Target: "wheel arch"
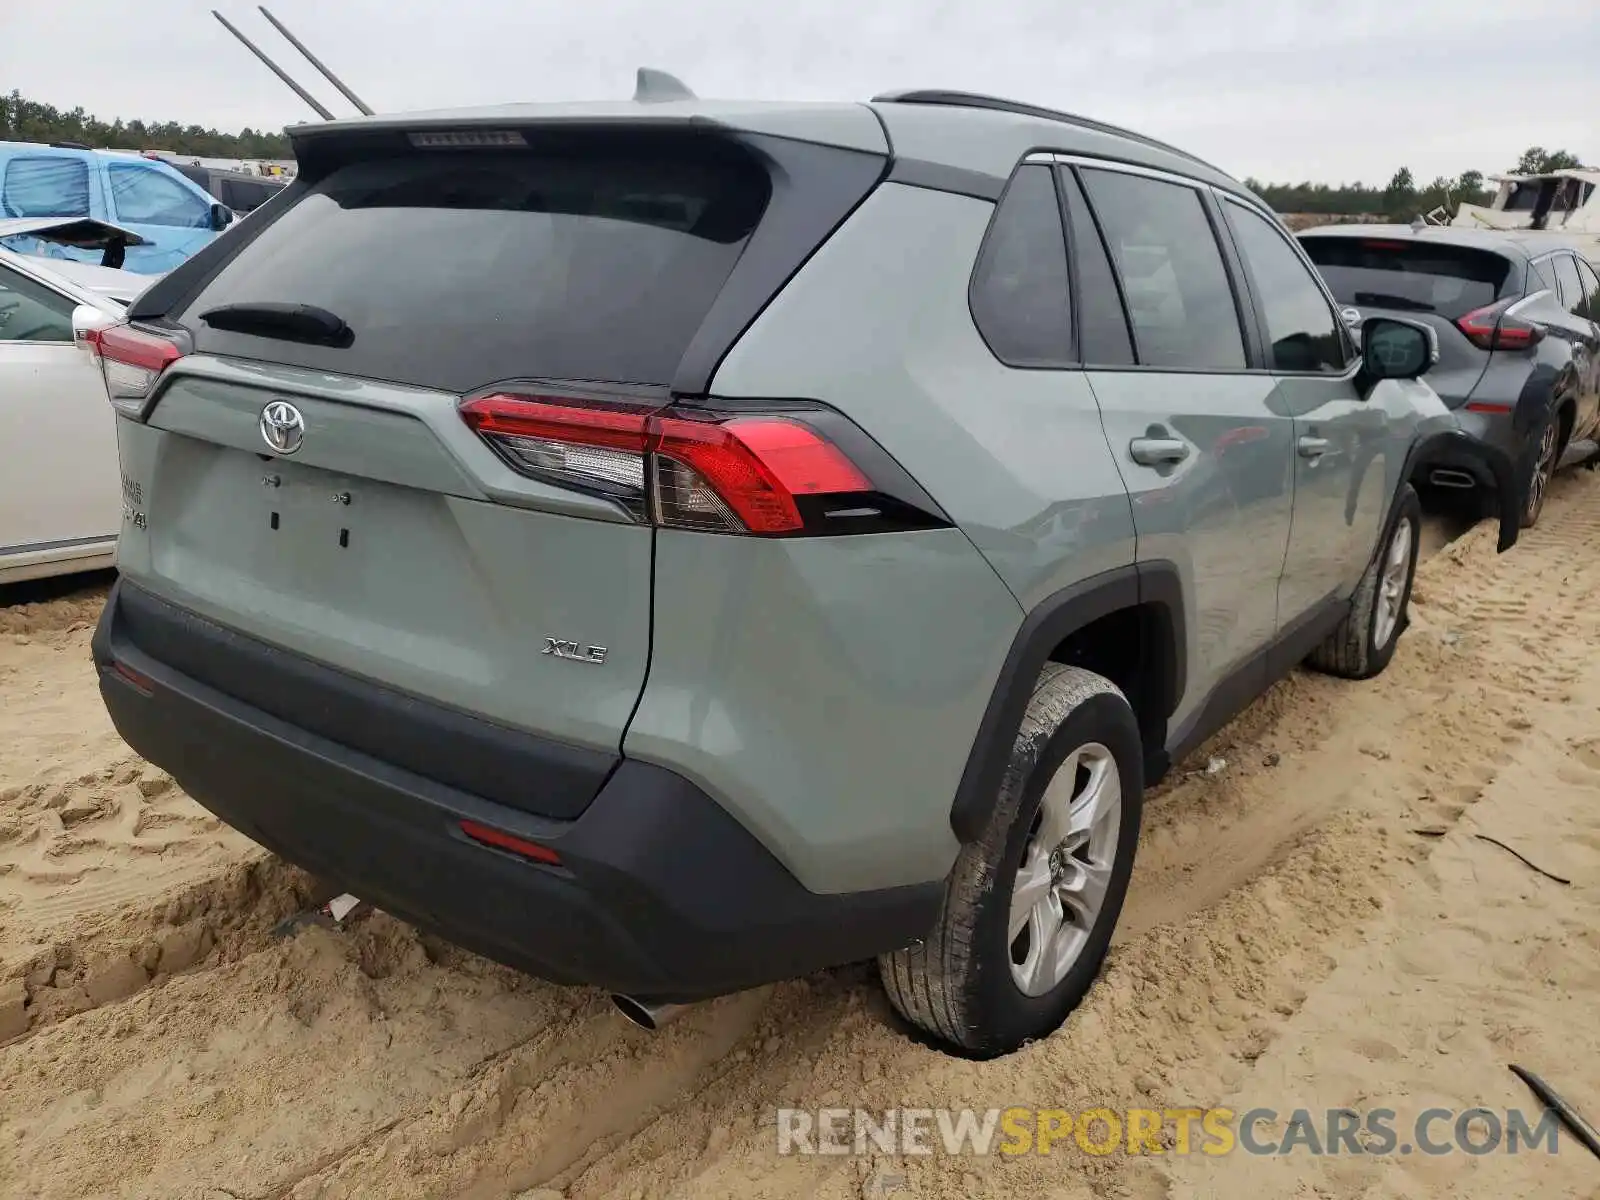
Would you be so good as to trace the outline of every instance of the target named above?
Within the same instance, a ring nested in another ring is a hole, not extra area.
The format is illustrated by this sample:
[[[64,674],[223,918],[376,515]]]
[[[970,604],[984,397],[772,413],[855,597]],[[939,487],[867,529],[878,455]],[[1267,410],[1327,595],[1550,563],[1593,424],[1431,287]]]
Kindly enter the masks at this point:
[[[1174,563],[1158,561],[1130,565],[1095,575],[1050,595],[1029,613],[1014,637],[982,717],[951,808],[951,827],[963,844],[979,837],[999,787],[1039,673],[1051,661],[1085,666],[1109,677],[1125,694],[1140,726],[1147,782],[1154,782],[1167,768],[1165,749],[1167,725],[1186,687],[1185,607],[1181,577]]]
[[[1374,554],[1391,524],[1404,486],[1409,483],[1421,493],[1428,469],[1438,466],[1455,466],[1492,481],[1499,529],[1497,551],[1504,552],[1517,542],[1521,530],[1520,517],[1527,485],[1512,458],[1499,448],[1471,436],[1459,429],[1448,429],[1429,434],[1414,441],[1408,452],[1387,508]]]

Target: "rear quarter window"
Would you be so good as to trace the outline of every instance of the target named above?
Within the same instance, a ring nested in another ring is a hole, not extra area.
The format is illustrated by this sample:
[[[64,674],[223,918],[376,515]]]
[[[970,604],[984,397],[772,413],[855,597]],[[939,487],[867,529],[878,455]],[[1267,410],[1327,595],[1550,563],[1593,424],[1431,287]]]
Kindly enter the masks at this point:
[[[1453,321],[1511,294],[1520,294],[1520,276],[1509,259],[1493,251],[1444,244],[1346,236],[1302,236],[1302,244],[1341,304],[1435,313]]]
[[[0,186],[0,208],[7,217],[90,216],[90,187],[88,167],[84,160],[62,156],[17,156],[6,163]]]
[[[419,152],[349,163],[323,177],[216,275],[180,316],[202,352],[233,354],[457,392],[515,379],[548,378],[640,384],[667,384],[762,216],[771,191],[766,169],[744,154],[678,147],[600,148],[587,152]],[[334,348],[211,330],[200,318],[215,306],[257,302],[313,304],[340,316],[355,333],[349,347]]]

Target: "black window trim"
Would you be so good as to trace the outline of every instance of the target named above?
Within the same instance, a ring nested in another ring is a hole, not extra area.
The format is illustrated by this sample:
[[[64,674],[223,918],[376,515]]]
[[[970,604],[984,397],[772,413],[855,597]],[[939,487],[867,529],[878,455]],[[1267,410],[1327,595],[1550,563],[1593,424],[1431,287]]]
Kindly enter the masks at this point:
[[[1136,334],[1121,278],[1115,267],[1104,232],[1076,169],[1069,164],[1053,161],[1051,168],[1055,181],[1063,232],[1067,243],[1069,278],[1071,292],[1074,351],[1084,370],[1105,370],[1138,365],[1139,354]],[[1083,352],[1082,325],[1083,293],[1080,283],[1078,240],[1074,232],[1071,208],[1061,177],[1070,173],[1078,193],[1083,199],[1084,209],[1107,265],[1117,297],[1117,306],[1123,320],[1134,362],[1130,364],[1102,364],[1086,362]]]
[[[1270,375],[1255,318],[1254,303],[1240,276],[1240,266],[1230,236],[1218,227],[1221,216],[1211,182],[1172,172],[1110,158],[1042,149],[1026,156],[1022,163],[1049,162],[1073,169],[1089,206],[1090,215],[1104,243],[1104,227],[1081,173],[1085,168],[1145,177],[1194,190],[1213,234],[1233,299],[1244,351],[1244,368],[1176,367],[1138,362],[1118,365],[1086,364],[1084,369],[1100,372],[1132,372],[1148,374],[1237,376],[1246,375]],[[1136,359],[1140,356],[1137,339],[1127,307],[1120,272],[1108,248],[1107,252],[1129,327]]]
[[[1336,332],[1345,351],[1345,367],[1341,372],[1297,371],[1278,368],[1268,355],[1264,357],[1270,372],[1274,376],[1341,381],[1353,379],[1362,365],[1362,358],[1342,314],[1342,309],[1321,273],[1305,251],[1300,240],[1281,227],[1281,222],[1263,207],[1213,189],[1219,200],[1263,218],[1307,271],[1329,309]],[[1248,282],[1253,295],[1259,295],[1262,290],[1241,249],[1234,243],[1241,271]],[[1262,345],[1265,349],[1272,344],[1262,305],[1253,304]],[[1234,242],[1234,231],[1224,209],[1224,223],[1227,227],[1230,242]]]
[[[1062,371],[1082,368],[1079,353],[1076,274],[1061,187],[1049,165],[1036,165],[1025,158],[1015,166],[994,204],[969,272],[966,290],[966,307],[976,333],[993,359],[1008,370],[1029,371]],[[1066,260],[1069,316],[1068,327],[1068,343],[1060,360],[1051,362],[1013,363],[1004,358],[991,344],[973,307],[973,295],[979,274],[1012,188],[1031,165],[1042,171],[1049,180],[1056,202],[1057,221]]]
[[[1577,303],[1581,304],[1583,300],[1582,291],[1582,276],[1577,267],[1577,254],[1568,248],[1560,247],[1539,256],[1534,262],[1549,261],[1555,276],[1552,297],[1558,307],[1564,312],[1572,316],[1580,315],[1568,303],[1560,293],[1561,277],[1555,260],[1564,257],[1571,262],[1573,272],[1579,280],[1580,288],[1580,295]]]
[[[1581,254],[1574,251],[1573,257],[1578,270],[1580,282],[1586,290],[1582,301],[1585,311],[1579,315],[1593,322],[1600,322],[1600,271]],[[1595,281],[1595,288],[1593,292],[1588,291],[1585,282],[1585,271],[1589,272],[1587,277]]]

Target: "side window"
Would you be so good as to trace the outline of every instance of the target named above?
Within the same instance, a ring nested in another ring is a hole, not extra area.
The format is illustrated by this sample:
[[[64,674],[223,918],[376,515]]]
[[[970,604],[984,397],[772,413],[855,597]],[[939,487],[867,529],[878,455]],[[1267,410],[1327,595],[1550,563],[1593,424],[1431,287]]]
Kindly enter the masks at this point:
[[[1600,321],[1600,277],[1585,260],[1578,259],[1577,266],[1583,289],[1584,299],[1579,313],[1592,321]]]
[[[1072,361],[1071,317],[1066,250],[1059,205],[1050,167],[1030,164],[1016,172],[998,206],[976,262],[969,290],[969,306],[976,325],[992,352],[1003,362],[1014,367],[1060,366]]]
[[[1244,370],[1247,362],[1238,313],[1219,247],[1198,192],[1193,187],[1119,172],[1088,168],[1081,173],[1123,285],[1140,364],[1184,370]]]
[[[0,344],[18,341],[71,343],[73,339],[71,317],[76,303],[47,287],[8,268],[0,266]]]
[[[1562,253],[1554,256],[1553,260],[1560,291],[1561,304],[1575,314],[1579,312],[1583,302],[1583,289],[1574,259],[1568,254]]]
[[[1107,253],[1085,196],[1073,172],[1061,167],[1060,180],[1068,206],[1070,239],[1077,272],[1076,304],[1078,313],[1080,346],[1079,357],[1087,365],[1121,366],[1133,364],[1135,359],[1126,315]]]
[[[1274,370],[1289,372],[1319,372],[1342,373],[1348,363],[1346,345],[1337,316],[1311,271],[1289,245],[1287,237],[1256,212],[1231,200],[1223,205],[1265,317]]]
[[[1547,288],[1558,297],[1560,293],[1552,257],[1547,257],[1534,261],[1533,266],[1539,280],[1539,286]],[[1528,291],[1533,291],[1538,289],[1530,279]]]
[[[0,208],[7,217],[61,217],[90,215],[90,191],[88,167],[84,160],[67,157],[43,156],[21,156],[9,160],[0,186]]]
[[[141,166],[116,164],[109,168],[111,192],[118,217],[124,222],[188,228],[208,228],[210,223],[210,207],[202,198],[185,188],[175,179],[155,169]]]

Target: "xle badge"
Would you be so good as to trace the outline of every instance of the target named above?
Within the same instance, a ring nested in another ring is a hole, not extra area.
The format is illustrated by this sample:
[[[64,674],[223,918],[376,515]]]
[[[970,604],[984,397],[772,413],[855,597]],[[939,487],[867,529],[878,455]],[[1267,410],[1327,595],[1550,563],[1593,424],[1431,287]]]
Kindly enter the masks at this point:
[[[608,649],[603,646],[583,646],[579,642],[546,637],[544,641],[543,654],[593,665],[603,665]]]

